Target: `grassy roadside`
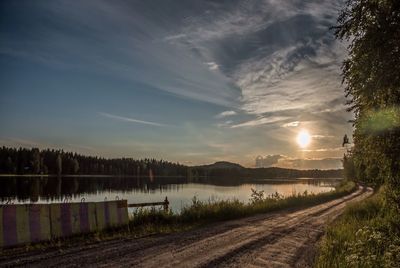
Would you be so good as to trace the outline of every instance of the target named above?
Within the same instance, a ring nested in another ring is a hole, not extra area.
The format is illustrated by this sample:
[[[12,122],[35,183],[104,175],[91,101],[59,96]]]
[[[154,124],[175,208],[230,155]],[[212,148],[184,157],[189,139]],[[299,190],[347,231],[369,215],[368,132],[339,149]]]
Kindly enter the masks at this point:
[[[151,209],[140,209],[135,212],[130,222],[130,229],[142,233],[162,233],[184,229],[189,229],[197,226],[219,221],[242,218],[243,217],[286,209],[297,209],[307,207],[325,202],[347,195],[356,189],[355,183],[344,181],[334,191],[320,194],[309,194],[306,192],[290,197],[284,198],[278,194],[267,196],[262,192],[253,191],[250,202],[246,203],[235,200],[208,202],[202,202],[193,197],[191,205],[185,208],[178,214],[161,210]]]
[[[320,245],[319,254],[316,260],[315,267],[400,267],[400,216],[396,211],[388,209],[385,205],[384,200],[384,189],[380,189],[376,194],[369,198],[360,202],[348,206],[340,218],[328,227],[327,232]]]

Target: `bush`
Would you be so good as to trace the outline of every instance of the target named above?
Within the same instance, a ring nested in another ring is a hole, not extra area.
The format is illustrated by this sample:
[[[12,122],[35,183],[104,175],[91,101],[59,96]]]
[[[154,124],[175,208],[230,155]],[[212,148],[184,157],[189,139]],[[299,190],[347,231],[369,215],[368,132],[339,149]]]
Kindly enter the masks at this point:
[[[139,208],[133,212],[130,222],[130,226],[134,227],[142,225],[151,224],[170,224],[175,222],[176,220],[176,215],[175,215],[170,211],[166,211],[162,209],[156,209],[157,208],[153,207],[150,209]]]
[[[388,211],[384,204],[384,195],[382,189],[377,194],[359,203],[348,206],[342,216],[333,224],[327,229],[327,233],[321,243],[319,255],[316,261],[316,267],[400,267],[400,218],[395,210]]]

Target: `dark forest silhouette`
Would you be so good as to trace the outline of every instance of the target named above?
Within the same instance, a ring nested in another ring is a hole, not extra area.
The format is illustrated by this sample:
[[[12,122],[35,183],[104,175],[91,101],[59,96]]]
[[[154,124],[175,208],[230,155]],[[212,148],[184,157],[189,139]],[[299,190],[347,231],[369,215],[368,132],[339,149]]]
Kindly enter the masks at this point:
[[[342,170],[299,170],[273,167],[267,168],[245,168],[237,164],[226,162],[220,162],[210,165],[189,167],[178,163],[174,163],[162,160],[150,159],[147,158],[139,160],[129,158],[109,159],[91,156],[84,156],[80,154],[51,149],[40,150],[37,148],[28,149],[24,148],[12,148],[2,147],[0,150],[0,174],[35,175],[106,175],[127,176],[150,177],[154,176],[161,177],[187,177],[191,178],[204,177],[237,178],[257,178],[261,179],[270,178],[292,178],[307,177],[311,178],[342,177]]]
[[[187,167],[178,163],[173,163],[162,160],[148,159],[136,160],[131,158],[109,159],[93,156],[84,156],[76,153],[66,152],[59,150],[50,149],[40,150],[36,148],[29,149],[23,148],[18,149],[3,147],[0,150],[0,173],[5,174],[17,174],[21,175],[28,174],[42,174],[65,175],[120,175],[143,176],[147,176],[152,173],[162,176],[183,176],[187,174]]]

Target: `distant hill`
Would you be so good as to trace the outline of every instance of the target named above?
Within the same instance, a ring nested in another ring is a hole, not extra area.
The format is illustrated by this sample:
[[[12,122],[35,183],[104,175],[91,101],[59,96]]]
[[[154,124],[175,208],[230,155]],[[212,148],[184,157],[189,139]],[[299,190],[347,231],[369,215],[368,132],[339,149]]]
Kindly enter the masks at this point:
[[[316,169],[310,170],[302,170],[282,168],[277,167],[261,168],[246,168],[238,164],[224,161],[220,161],[213,164],[207,165],[198,166],[190,167],[188,171],[189,176],[196,177],[210,177],[243,178],[266,179],[299,178],[303,177],[312,178],[334,178],[343,177],[343,169],[320,170]]]
[[[197,166],[198,168],[213,169],[240,169],[245,168],[239,164],[235,163],[233,163],[225,161],[219,161],[212,164],[207,165]]]

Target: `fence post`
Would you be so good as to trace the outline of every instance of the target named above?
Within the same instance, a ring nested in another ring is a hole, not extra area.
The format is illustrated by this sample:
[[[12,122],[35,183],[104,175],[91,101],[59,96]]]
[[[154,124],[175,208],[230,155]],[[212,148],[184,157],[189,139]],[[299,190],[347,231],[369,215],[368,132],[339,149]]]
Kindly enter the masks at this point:
[[[168,202],[167,196],[164,201],[164,211],[167,212],[168,212],[169,200]]]

